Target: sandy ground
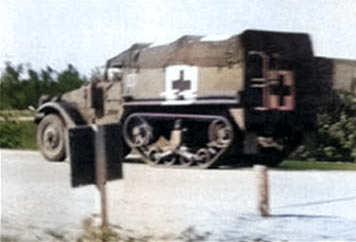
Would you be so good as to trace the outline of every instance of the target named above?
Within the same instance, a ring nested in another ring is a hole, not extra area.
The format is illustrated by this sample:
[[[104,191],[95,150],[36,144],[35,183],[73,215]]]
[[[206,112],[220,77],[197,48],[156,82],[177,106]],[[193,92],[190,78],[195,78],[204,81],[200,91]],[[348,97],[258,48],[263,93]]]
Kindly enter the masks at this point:
[[[356,241],[356,172],[287,171],[269,170],[270,186],[270,211],[272,216],[265,218],[260,216],[257,207],[257,184],[255,171],[251,168],[237,169],[200,170],[153,168],[146,165],[124,163],[124,179],[107,183],[107,188],[110,223],[120,228],[120,232],[129,236],[140,237],[147,236],[165,241],[179,240],[186,241],[262,241]],[[46,163],[38,152],[5,150],[1,150],[1,233],[3,238],[12,238],[23,241],[72,241],[82,232],[82,221],[100,212],[99,196],[96,187],[92,185],[73,189],[70,185],[70,168],[68,163]]]

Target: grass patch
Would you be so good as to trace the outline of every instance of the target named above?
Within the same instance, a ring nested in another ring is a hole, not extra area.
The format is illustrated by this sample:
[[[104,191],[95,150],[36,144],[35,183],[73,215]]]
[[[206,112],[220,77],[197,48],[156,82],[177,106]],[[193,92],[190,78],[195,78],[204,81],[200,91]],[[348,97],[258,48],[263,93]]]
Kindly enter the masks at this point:
[[[38,150],[38,148],[36,138],[36,124],[32,121],[29,121],[25,122],[19,122],[19,124],[21,128],[21,134],[22,132],[21,140],[20,149],[33,150]]]
[[[2,235],[1,236],[1,242],[18,242],[18,238],[16,236]]]
[[[50,229],[46,229],[45,231],[45,235],[46,234],[50,236],[56,240],[64,242],[66,241],[65,236],[64,234],[63,234],[59,231],[54,230]]]
[[[0,147],[5,148],[15,149],[34,150],[38,150],[36,139],[36,124],[32,121],[12,121],[6,120],[8,121],[0,121]]]
[[[121,242],[143,242],[150,241],[148,237],[137,238],[131,237],[122,236],[119,231],[122,228],[114,226],[109,226],[108,230],[104,232],[102,230],[100,225],[96,225],[93,217],[84,220],[82,224],[83,226],[83,230],[84,230],[82,234],[76,241],[77,242],[116,242],[120,241]]]
[[[329,171],[335,170],[352,171],[356,171],[356,163],[346,162],[339,162],[307,161],[300,161],[288,160],[283,162],[279,165],[278,169],[287,170],[324,170],[326,171],[331,170]]]
[[[199,242],[208,241],[212,241],[209,238],[211,234],[210,232],[201,233],[197,231],[194,227],[189,227],[177,235],[173,234],[164,235],[159,237],[156,237],[152,235],[137,235],[134,231],[130,230],[126,230],[120,226],[110,225],[107,231],[103,232],[99,224],[96,223],[94,216],[83,220],[82,226],[83,224],[83,233],[77,238],[76,242],[143,242],[166,241],[175,241],[190,242],[201,241]]]
[[[4,119],[11,118],[28,117],[34,117],[35,113],[35,111],[31,110],[0,110],[0,117]]]

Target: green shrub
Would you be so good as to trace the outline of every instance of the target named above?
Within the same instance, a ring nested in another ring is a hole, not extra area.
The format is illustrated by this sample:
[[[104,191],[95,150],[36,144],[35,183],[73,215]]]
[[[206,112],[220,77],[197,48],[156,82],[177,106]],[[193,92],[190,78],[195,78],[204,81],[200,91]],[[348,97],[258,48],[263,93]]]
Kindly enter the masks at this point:
[[[318,118],[317,129],[314,133],[307,135],[302,145],[296,151],[292,157],[305,160],[343,161],[351,161],[356,162],[356,94],[353,92],[337,91],[330,105],[321,108],[317,116]]]
[[[0,124],[0,147],[3,148],[18,148],[21,144],[21,139],[22,135],[21,128],[15,121],[1,121]]]
[[[22,121],[6,120],[4,121],[0,121],[0,147],[3,148],[17,149],[36,150],[38,149],[36,141],[36,124],[32,121]]]

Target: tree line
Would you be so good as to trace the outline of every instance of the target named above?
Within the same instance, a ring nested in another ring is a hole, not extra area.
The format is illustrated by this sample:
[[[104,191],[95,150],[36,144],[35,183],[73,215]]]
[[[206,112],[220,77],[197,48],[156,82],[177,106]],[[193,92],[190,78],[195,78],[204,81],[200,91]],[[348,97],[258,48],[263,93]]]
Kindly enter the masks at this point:
[[[88,82],[87,78],[81,76],[76,68],[72,65],[68,64],[66,69],[62,71],[57,71],[48,66],[45,68],[38,71],[35,70],[30,67],[26,67],[22,64],[15,66],[8,62],[5,65],[4,71],[0,78],[0,110],[6,110],[15,109],[19,110],[26,109],[30,106],[37,107],[39,98],[43,94],[56,95],[78,88]]]

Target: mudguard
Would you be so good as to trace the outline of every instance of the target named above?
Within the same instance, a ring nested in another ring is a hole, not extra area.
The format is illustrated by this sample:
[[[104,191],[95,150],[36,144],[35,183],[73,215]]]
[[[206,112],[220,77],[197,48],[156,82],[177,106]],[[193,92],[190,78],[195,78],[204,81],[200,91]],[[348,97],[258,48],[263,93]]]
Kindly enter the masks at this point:
[[[69,103],[62,101],[58,102],[47,102],[42,105],[37,109],[35,117],[35,123],[37,124],[41,121],[44,116],[50,113],[56,113],[60,115],[65,123],[66,127],[69,128],[76,127],[74,126],[86,124],[86,122],[82,116],[77,108]]]

